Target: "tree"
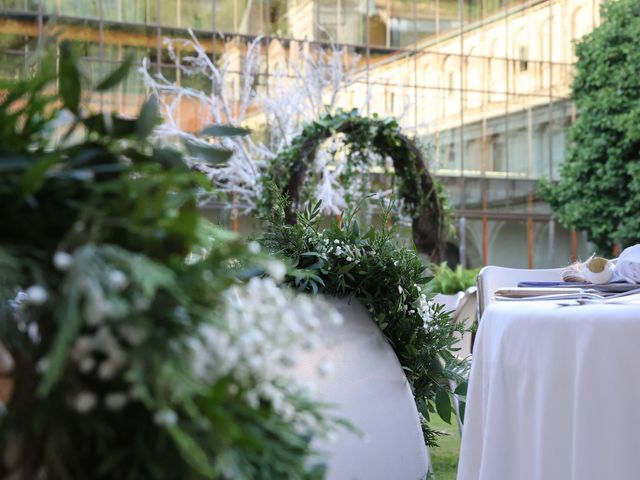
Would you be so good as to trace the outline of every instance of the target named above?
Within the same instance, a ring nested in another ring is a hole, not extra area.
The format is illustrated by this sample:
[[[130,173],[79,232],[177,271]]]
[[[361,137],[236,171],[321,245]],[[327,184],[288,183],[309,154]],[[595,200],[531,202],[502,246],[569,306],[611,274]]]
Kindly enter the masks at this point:
[[[640,2],[636,0],[620,0],[605,4],[602,10],[603,23],[576,45],[577,56],[576,75],[572,87],[572,97],[578,109],[578,118],[570,131],[571,142],[565,162],[561,170],[561,180],[556,184],[542,182],[541,194],[550,204],[556,218],[565,227],[586,232],[590,240],[605,254],[611,252],[615,241],[624,246],[637,243],[640,239],[640,115]]]

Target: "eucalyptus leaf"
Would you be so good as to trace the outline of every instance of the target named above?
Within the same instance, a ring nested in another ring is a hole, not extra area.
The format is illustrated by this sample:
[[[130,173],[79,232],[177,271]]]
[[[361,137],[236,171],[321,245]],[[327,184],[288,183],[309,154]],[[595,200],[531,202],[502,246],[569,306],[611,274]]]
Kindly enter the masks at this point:
[[[115,137],[119,137],[133,135],[136,131],[137,125],[137,121],[134,119],[122,117],[116,114],[105,112],[102,113],[94,114],[82,119],[82,123],[91,131],[93,131],[102,135],[109,135]]]
[[[237,127],[229,125],[211,125],[211,126],[204,128],[200,133],[201,136],[222,137],[245,136],[251,133],[251,130],[246,128]]]
[[[161,120],[159,110],[158,101],[155,95],[151,95],[147,100],[142,107],[138,118],[136,122],[135,132],[139,139],[144,139],[148,137]]]
[[[78,112],[81,96],[81,76],[77,62],[77,58],[73,52],[70,43],[66,41],[60,44],[60,54],[59,67],[60,71],[59,78],[59,90],[63,105],[74,113]]]
[[[224,163],[233,155],[233,151],[212,145],[204,145],[186,141],[185,145],[190,155],[198,158],[201,160],[213,165],[219,165]]]
[[[444,390],[437,390],[435,398],[436,410],[438,414],[446,423],[451,424],[451,416],[452,408],[450,398],[448,393]]]
[[[121,64],[98,83],[94,88],[95,90],[100,92],[108,90],[119,84],[127,75],[129,72],[134,60],[133,54],[128,54]]]
[[[58,159],[54,155],[50,156],[46,156],[33,164],[25,170],[20,179],[20,191],[22,196],[25,197],[32,194],[41,188],[45,180],[46,175],[57,162]]]
[[[460,383],[456,388],[454,392],[457,395],[467,396],[467,392],[468,384],[465,380],[465,382]]]
[[[188,168],[183,159],[182,154],[178,151],[172,148],[166,147],[153,147],[153,160],[157,162],[164,167],[168,169],[174,169],[174,168],[186,170]]]

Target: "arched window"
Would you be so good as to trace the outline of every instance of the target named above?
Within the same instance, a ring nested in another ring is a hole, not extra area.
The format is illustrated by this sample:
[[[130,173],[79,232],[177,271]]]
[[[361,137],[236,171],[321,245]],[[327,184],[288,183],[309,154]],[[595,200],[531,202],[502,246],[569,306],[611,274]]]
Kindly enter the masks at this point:
[[[515,61],[515,68],[516,74],[519,73],[529,71],[529,55],[530,55],[528,42],[526,37],[526,33],[524,29],[521,29],[516,32],[512,45],[513,45],[513,50],[512,54]]]
[[[588,14],[587,10],[583,7],[577,7],[574,11],[571,18],[571,35],[572,39],[577,40],[586,34],[589,33],[592,28],[592,20]]]

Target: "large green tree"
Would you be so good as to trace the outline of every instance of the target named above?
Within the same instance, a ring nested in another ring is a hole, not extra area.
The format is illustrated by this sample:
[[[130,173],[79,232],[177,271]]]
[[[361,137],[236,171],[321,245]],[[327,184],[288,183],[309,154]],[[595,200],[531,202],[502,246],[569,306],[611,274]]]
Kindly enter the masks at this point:
[[[585,231],[604,255],[610,253],[615,242],[625,246],[640,242],[640,0],[617,0],[604,5],[602,11],[603,23],[578,43],[576,48],[578,59],[572,89],[572,96],[578,110],[578,118],[570,132],[571,141],[566,161],[561,170],[561,180],[556,184],[542,183],[541,195],[549,202],[558,221],[568,228]]]

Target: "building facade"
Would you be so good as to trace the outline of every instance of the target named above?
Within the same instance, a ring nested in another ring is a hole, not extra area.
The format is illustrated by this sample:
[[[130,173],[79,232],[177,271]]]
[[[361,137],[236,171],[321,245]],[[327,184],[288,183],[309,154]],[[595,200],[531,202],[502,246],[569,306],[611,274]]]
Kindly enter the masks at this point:
[[[345,107],[357,107],[368,113],[399,116],[402,125],[432,148],[432,169],[443,180],[456,213],[461,258],[468,265],[495,264],[518,267],[546,267],[566,264],[572,256],[589,254],[589,247],[580,233],[568,232],[552,221],[548,207],[535,196],[539,178],[556,178],[565,154],[568,128],[578,115],[568,97],[575,60],[574,43],[598,25],[601,0],[119,0],[0,0],[0,77],[17,79],[30,71],[29,57],[48,33],[59,29],[61,37],[72,41],[83,54],[89,77],[99,78],[130,54],[140,61],[146,57],[170,80],[205,90],[210,87],[197,78],[183,76],[166,47],[164,37],[187,38],[190,27],[214,60],[221,59],[229,44],[242,45],[259,35],[266,46],[260,65],[260,75],[267,79],[278,56],[294,41],[336,45],[359,57],[358,78],[342,101]],[[99,106],[133,114],[144,99],[145,89],[139,73],[135,70],[116,91],[84,99]],[[191,108],[184,121],[198,128],[200,116]],[[243,75],[238,66],[238,83]]]

